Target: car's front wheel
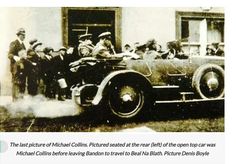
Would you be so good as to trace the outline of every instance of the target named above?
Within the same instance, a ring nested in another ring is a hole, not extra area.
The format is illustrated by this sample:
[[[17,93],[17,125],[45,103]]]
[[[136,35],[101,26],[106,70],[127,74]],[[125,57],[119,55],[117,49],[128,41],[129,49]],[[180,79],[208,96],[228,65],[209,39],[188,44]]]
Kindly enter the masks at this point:
[[[110,110],[111,110],[112,114],[119,118],[132,118],[137,116],[145,110],[147,110],[148,107],[151,100],[151,99],[148,100],[149,95],[146,91],[144,86],[140,83],[136,82],[126,81],[123,80],[116,83],[112,85],[110,89],[107,101],[107,105]]]

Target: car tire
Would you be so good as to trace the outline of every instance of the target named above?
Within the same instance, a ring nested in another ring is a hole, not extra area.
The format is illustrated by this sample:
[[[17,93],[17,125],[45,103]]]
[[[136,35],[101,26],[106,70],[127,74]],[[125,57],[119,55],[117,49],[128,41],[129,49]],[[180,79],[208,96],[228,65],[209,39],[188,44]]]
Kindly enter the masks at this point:
[[[107,97],[107,106],[108,108],[111,112],[114,118],[123,119],[127,119],[136,118],[141,115],[141,113],[145,114],[144,113],[149,110],[151,102],[150,93],[147,88],[144,84],[140,82],[136,82],[128,80],[119,80],[114,83],[113,83],[109,89],[109,93]]]
[[[195,72],[193,76],[192,85],[195,90],[199,96],[203,99],[215,99],[224,97],[224,69],[221,67],[217,65],[213,64],[205,64],[207,65],[200,66]]]

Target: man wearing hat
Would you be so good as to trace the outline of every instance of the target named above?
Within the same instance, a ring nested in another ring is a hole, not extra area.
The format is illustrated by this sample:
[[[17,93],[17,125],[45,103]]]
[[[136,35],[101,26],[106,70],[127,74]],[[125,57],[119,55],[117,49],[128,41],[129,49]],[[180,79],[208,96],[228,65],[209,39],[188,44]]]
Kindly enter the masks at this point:
[[[144,55],[146,51],[146,44],[135,43],[134,53],[136,53],[139,57],[143,59]]]
[[[111,33],[109,32],[104,32],[102,33],[98,36],[99,40],[99,41],[94,48],[92,54],[93,52],[93,56],[97,58],[110,58],[114,56],[111,54],[115,54],[114,48],[111,42]]]
[[[212,43],[213,48],[214,52],[215,55],[218,56],[224,56],[224,51],[220,48],[219,43]]]
[[[58,100],[63,101],[65,101],[65,96],[67,87],[67,83],[65,77],[66,70],[69,69],[68,65],[70,64],[65,60],[67,60],[66,58],[67,54],[66,53],[67,49],[65,47],[61,47],[58,52],[60,53],[52,59],[53,63],[53,65],[52,67],[55,80],[57,81],[56,86],[52,86],[55,87],[56,91],[58,94]]]
[[[44,55],[41,61],[41,68],[43,81],[45,85],[45,97],[50,98],[55,98],[55,90],[56,80],[54,76],[53,60],[53,56],[52,54],[54,50],[53,48],[49,47],[45,47],[43,50]]]
[[[206,48],[206,55],[209,56],[214,56],[215,55],[213,46],[212,45],[208,45]]]
[[[13,101],[17,100],[19,98],[23,98],[23,95],[25,91],[26,81],[25,69],[24,66],[25,66],[26,50],[25,46],[23,42],[25,39],[25,31],[23,28],[19,28],[16,33],[17,37],[18,38],[14,41],[10,43],[10,49],[9,47],[8,57],[10,60],[10,70],[12,74],[12,95]]]
[[[125,44],[124,47],[124,52],[132,52],[131,46],[129,44]]]
[[[182,49],[182,46],[180,41],[178,40],[173,41],[167,42],[167,51],[163,52],[161,57],[164,59],[187,59],[188,57],[184,52]]]
[[[86,42],[89,44],[92,44],[91,37],[92,39],[92,34],[88,33],[84,34],[79,36],[79,43]]]
[[[87,57],[91,56],[92,50],[93,52],[94,45],[93,45],[91,40],[92,36],[92,34],[83,34],[85,35],[81,35],[79,38],[79,40],[78,51],[81,57]]]
[[[30,47],[29,45],[29,49],[32,49],[33,44],[37,42],[38,40],[35,38],[29,41],[29,43]]]
[[[71,62],[78,60],[83,57],[90,56],[91,56],[91,53],[94,47],[94,45],[93,45],[91,40],[92,36],[92,34],[91,34],[85,33],[87,34],[80,35],[78,39],[79,40],[77,45],[72,48],[70,48],[67,50],[67,54],[71,56],[70,57]]]
[[[147,50],[144,55],[143,58],[145,60],[154,60],[159,58],[160,60],[161,56],[157,51],[157,45],[158,45],[155,39],[151,39],[147,41],[146,46]]]
[[[27,61],[28,61],[26,66],[27,78],[27,89],[29,94],[33,96],[37,95],[38,94],[38,90],[40,79],[41,61],[40,54],[39,56],[38,52],[41,51],[41,47],[42,43],[37,41],[37,39],[34,39],[29,42],[30,43],[30,47],[27,51]]]
[[[70,71],[70,67],[69,65],[73,60],[71,58],[71,54],[66,53],[69,51],[63,46],[59,49],[59,52],[63,57],[62,63],[60,67],[61,68],[61,72],[63,72],[64,76],[67,86],[68,87],[62,87],[64,88],[59,90],[59,94],[58,98],[59,100],[63,100],[64,99],[64,95],[67,99],[71,99],[71,91],[70,89],[72,85],[73,85],[75,80],[77,80],[77,76],[76,76]]]

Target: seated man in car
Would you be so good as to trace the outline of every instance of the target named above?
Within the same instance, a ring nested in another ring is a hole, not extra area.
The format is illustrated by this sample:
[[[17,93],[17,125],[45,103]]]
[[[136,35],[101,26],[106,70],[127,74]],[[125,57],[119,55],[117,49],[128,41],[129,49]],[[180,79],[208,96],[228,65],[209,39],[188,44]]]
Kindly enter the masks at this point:
[[[219,43],[212,43],[212,47],[214,52],[213,52],[215,56],[224,56],[224,51],[222,47],[221,48]]]
[[[164,59],[187,59],[188,57],[189,56],[185,55],[183,50],[182,49],[181,42],[179,41],[170,41],[172,42],[168,42],[167,45],[167,51],[163,53],[161,57]]]
[[[214,50],[212,46],[213,45],[208,45],[206,48],[206,55],[209,56],[214,56],[215,55]]]
[[[146,49],[147,49],[143,56],[143,59],[146,60],[154,60],[159,58],[160,59],[161,57],[159,53],[157,51],[157,47],[158,45],[155,39],[151,39],[147,41],[146,45]]]
[[[92,43],[91,38],[92,38],[92,34],[85,33],[87,34],[84,34],[79,37],[79,41],[78,50],[81,57],[88,57],[92,56],[92,53],[94,46]]]
[[[92,53],[93,57],[97,58],[98,59],[106,59],[117,57],[119,58],[124,56],[121,54],[116,54],[115,49],[114,51],[114,46],[112,45],[111,38],[111,33],[109,32],[105,32],[101,33],[98,37],[99,41],[94,48]]]

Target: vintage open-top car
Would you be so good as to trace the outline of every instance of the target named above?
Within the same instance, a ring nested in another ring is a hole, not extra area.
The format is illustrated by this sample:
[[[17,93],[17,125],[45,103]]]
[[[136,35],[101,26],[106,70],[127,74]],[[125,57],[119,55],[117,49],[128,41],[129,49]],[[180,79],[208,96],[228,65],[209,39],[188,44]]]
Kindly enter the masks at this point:
[[[78,82],[72,89],[72,93],[73,99],[77,105],[90,107],[102,105],[103,106],[110,110],[113,115],[119,118],[132,118],[138,115],[156,103],[187,102],[191,102],[208,101],[224,99],[224,57],[212,56],[188,56],[188,59],[164,59],[148,60],[138,59],[122,60],[122,58],[106,59],[96,59],[91,57],[85,58],[71,64],[71,70],[77,74]]]

